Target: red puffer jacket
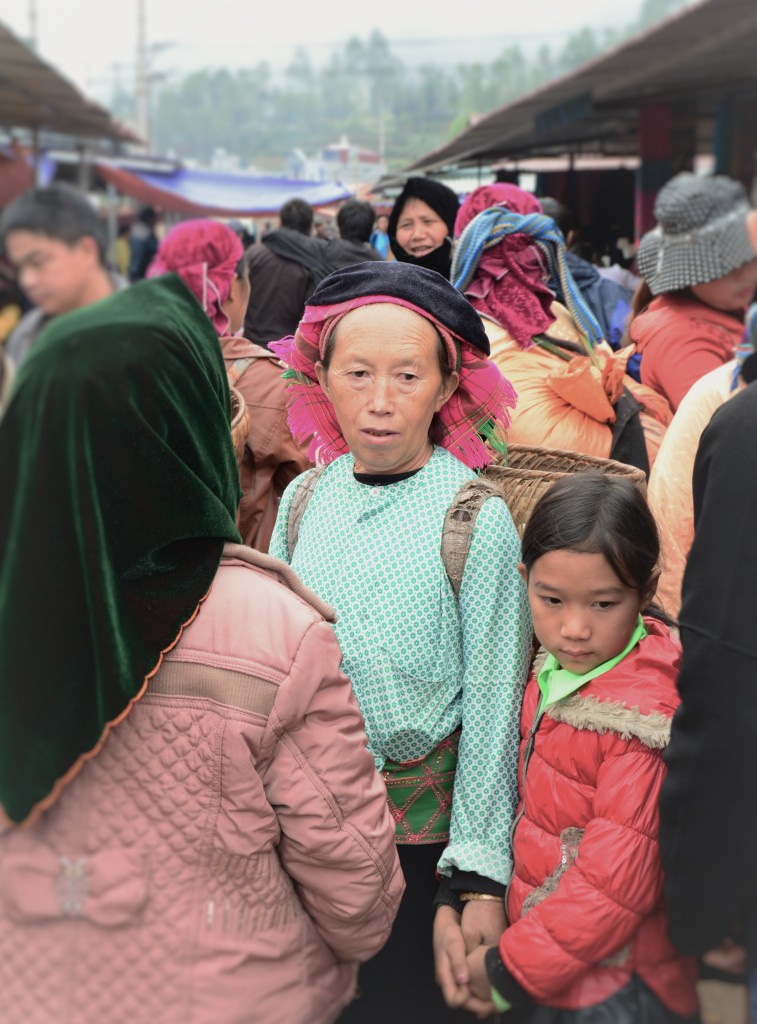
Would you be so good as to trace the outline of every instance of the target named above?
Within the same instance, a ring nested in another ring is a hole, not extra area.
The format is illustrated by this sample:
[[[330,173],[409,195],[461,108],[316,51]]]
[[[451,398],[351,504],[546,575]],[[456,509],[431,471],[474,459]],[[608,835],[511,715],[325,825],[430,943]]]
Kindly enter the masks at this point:
[[[575,1010],[607,1000],[637,974],[670,1010],[686,1016],[697,1010],[694,961],[680,956],[667,938],[662,875],[658,846],[658,797],[665,770],[661,754],[670,736],[670,720],[678,703],[676,685],[681,649],[661,623],[645,618],[648,634],[621,663],[549,709],[535,722],[540,693],[535,677],[529,681],[522,710],[520,767],[523,796],[514,828],[514,873],[508,895],[508,917],[512,923],[500,940],[499,951],[506,969],[539,1004]]]

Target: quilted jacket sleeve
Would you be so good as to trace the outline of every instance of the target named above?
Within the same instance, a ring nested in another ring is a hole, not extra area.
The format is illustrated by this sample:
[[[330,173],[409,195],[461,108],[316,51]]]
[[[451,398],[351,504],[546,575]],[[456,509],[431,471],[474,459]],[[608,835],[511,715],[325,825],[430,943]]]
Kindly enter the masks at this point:
[[[644,747],[639,740],[626,741],[608,735],[601,739],[607,750],[598,774],[593,817],[585,829],[575,863],[564,872],[555,891],[508,928],[500,940],[500,954],[506,968],[537,1002],[547,1002],[554,996],[598,963],[621,950],[661,899],[662,877],[658,846],[658,797],[665,771],[660,752]]]
[[[387,940],[404,887],[395,844],[393,822],[388,811],[384,784],[366,747],[364,725],[348,679],[339,669],[341,653],[333,631],[325,622],[315,622],[305,633],[288,678],[281,684],[269,720],[264,747],[270,748],[261,772],[266,794],[277,815],[282,834],[278,851],[286,871],[298,884],[300,898],[324,940],[342,961],[364,961],[376,953]]]

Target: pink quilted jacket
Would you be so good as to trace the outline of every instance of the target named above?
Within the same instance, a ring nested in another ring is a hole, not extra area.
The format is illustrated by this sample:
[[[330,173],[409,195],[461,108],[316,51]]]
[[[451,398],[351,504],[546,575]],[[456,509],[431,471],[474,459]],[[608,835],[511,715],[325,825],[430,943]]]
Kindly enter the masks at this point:
[[[384,786],[367,751],[363,724],[348,681],[339,671],[340,651],[327,619],[333,615],[282,563],[241,546],[228,546],[210,594],[126,720],[114,728],[97,757],[86,763],[52,808],[30,827],[0,834],[0,1019],[6,1024],[310,1024],[333,1021],[353,996],[358,962],[373,956],[387,940],[403,889]]]

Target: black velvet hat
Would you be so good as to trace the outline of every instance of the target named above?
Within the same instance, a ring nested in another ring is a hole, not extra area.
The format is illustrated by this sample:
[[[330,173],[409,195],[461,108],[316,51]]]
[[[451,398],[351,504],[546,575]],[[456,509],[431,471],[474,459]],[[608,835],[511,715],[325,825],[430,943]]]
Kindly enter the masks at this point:
[[[488,356],[490,352],[489,341],[479,315],[464,296],[447,279],[437,272],[409,263],[371,261],[352,265],[334,272],[320,283],[308,301],[308,307],[318,307],[335,305],[354,299],[380,295],[385,295],[404,300],[426,311],[452,332]]]

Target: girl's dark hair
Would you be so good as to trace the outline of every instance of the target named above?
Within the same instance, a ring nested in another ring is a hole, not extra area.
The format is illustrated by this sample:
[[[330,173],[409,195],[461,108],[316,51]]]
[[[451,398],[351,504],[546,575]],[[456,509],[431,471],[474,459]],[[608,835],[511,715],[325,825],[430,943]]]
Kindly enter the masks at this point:
[[[234,276],[243,280],[249,276],[249,260],[246,254],[241,257],[241,258],[235,269]]]
[[[596,470],[567,475],[552,486],[537,503],[527,524],[522,543],[522,561],[529,572],[536,561],[549,552],[566,549],[578,552],[602,554],[622,583],[644,594],[660,559],[660,540],[655,520],[643,495],[629,480],[608,475]],[[648,610],[671,625],[670,620],[656,606],[650,606]]]

